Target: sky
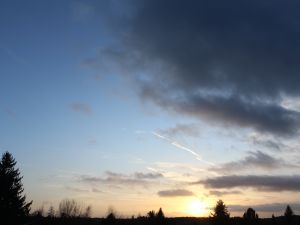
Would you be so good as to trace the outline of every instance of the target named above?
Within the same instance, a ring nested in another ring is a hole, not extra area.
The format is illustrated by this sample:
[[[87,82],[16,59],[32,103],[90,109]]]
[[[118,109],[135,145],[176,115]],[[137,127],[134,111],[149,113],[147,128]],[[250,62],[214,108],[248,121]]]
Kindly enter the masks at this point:
[[[300,119],[300,27],[299,2],[290,0],[261,1],[219,0],[206,1],[202,0],[157,0],[15,1],[2,0],[0,6],[0,152],[10,151],[16,159],[23,178],[23,182],[27,199],[33,201],[32,209],[43,207],[46,211],[52,204],[56,209],[60,201],[66,198],[74,199],[84,206],[91,205],[93,216],[100,217],[105,215],[109,207],[113,207],[119,216],[144,215],[151,210],[158,210],[161,206],[167,216],[208,216],[217,199],[222,199],[233,216],[241,216],[249,206],[254,208],[260,216],[283,215],[286,205],[290,204],[295,213],[300,213],[300,145],[299,141]]]

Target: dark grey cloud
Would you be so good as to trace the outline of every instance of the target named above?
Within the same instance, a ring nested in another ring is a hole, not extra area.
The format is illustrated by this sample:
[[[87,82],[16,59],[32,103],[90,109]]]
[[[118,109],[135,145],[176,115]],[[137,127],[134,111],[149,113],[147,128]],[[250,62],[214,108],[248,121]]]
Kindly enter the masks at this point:
[[[211,168],[211,170],[216,171],[216,172],[225,174],[243,170],[251,169],[256,168],[254,169],[272,170],[284,168],[298,168],[298,166],[291,163],[287,163],[282,159],[273,157],[267,154],[260,151],[255,151],[257,152],[249,152],[247,156],[243,159],[223,164],[219,166]]]
[[[193,196],[194,194],[194,193],[188,190],[184,189],[175,189],[171,190],[167,190],[159,191],[157,194],[161,197],[178,197],[189,196]]]
[[[242,194],[242,192],[238,191],[223,191],[211,190],[209,193],[209,195],[212,195],[220,197],[226,195],[235,195]]]
[[[283,142],[283,140],[279,138],[270,137],[266,137],[254,135],[254,136],[250,138],[250,143],[254,145],[254,146],[258,146],[259,148],[263,148],[267,150],[271,150],[274,152],[298,152],[298,148],[289,144]]]
[[[194,117],[237,126],[248,127],[264,132],[281,135],[291,135],[298,132],[300,117],[299,112],[281,106],[282,99],[289,96],[298,97],[300,93],[300,66],[298,62],[300,55],[300,17],[298,10],[300,3],[292,0],[267,2],[257,0],[249,1],[229,0],[197,1],[191,0],[185,1],[173,0],[159,1],[135,0],[129,1],[134,7],[127,7],[127,16],[123,13],[118,23],[114,17],[114,27],[118,34],[119,43],[100,52],[99,59],[113,61],[113,68],[117,65],[123,69],[118,72],[130,71],[138,85],[140,94],[142,98],[151,100],[163,108]]]
[[[253,188],[259,191],[274,192],[285,191],[289,191],[296,192],[300,190],[300,176],[296,175],[292,176],[264,176],[249,175],[245,176],[221,176],[198,181],[192,184],[203,184],[207,188],[222,188],[226,189],[235,188]]]
[[[78,102],[73,102],[75,103],[70,104],[70,108],[75,112],[82,113],[88,115],[90,115],[92,112],[91,107],[88,105],[90,104]]]
[[[81,175],[77,178],[80,182],[92,184],[99,183],[110,185],[114,185],[133,186],[147,186],[153,183],[155,179],[163,178],[163,175],[159,173],[141,173],[139,172],[132,174],[127,175],[127,174],[111,172],[112,171],[106,171],[104,175],[100,176]]]
[[[278,152],[282,151],[282,149],[284,146],[282,143],[277,141],[278,142],[271,140],[256,140],[252,142],[254,143],[252,144],[259,145],[260,145],[272,150],[278,151]]]

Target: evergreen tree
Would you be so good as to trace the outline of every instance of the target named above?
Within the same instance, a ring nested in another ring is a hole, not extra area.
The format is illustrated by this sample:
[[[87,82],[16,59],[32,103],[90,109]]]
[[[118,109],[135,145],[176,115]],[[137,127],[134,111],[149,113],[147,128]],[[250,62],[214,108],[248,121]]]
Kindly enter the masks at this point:
[[[164,218],[164,214],[162,210],[162,208],[160,208],[156,216],[158,217],[156,218]]]
[[[285,216],[286,221],[287,225],[291,224],[292,220],[294,214],[290,206],[288,205],[287,204],[287,208],[286,208],[284,216]]]
[[[248,208],[246,212],[245,212],[243,216],[244,224],[249,225],[254,225],[258,223],[258,218],[259,218],[257,213],[256,213],[254,209],[250,208]]]
[[[212,214],[211,212],[211,216],[210,218],[212,223],[218,225],[225,225],[229,224],[229,221],[230,215],[228,211],[227,207],[222,200],[219,200],[216,205]]]
[[[164,225],[166,222],[164,214],[162,210],[162,208],[160,208],[156,215],[157,224],[160,225]]]
[[[26,197],[23,193],[24,189],[21,181],[22,177],[18,168],[15,168],[16,162],[12,155],[8,152],[5,152],[2,157],[0,164],[0,220],[5,222],[5,224],[16,224],[21,222],[29,215],[31,202],[27,203],[26,201]]]

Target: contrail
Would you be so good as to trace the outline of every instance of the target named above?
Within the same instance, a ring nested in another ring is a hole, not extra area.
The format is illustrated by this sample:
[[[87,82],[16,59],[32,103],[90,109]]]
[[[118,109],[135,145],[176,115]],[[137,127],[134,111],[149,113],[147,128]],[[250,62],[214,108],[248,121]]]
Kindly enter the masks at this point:
[[[178,142],[171,139],[160,134],[156,132],[151,132],[153,135],[161,139],[165,140],[175,147],[188,152],[196,157],[196,159],[210,165],[214,166],[215,164],[213,163],[202,159],[201,155],[200,155],[193,150],[185,146]]]

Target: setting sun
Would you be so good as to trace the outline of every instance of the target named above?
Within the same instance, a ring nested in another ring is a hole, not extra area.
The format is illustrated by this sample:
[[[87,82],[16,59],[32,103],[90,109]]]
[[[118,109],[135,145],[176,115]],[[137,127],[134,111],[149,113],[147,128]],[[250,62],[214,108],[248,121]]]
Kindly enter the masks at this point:
[[[203,216],[203,215],[205,212],[206,205],[205,204],[203,201],[196,199],[192,200],[188,205],[187,208],[187,212],[193,216]]]

